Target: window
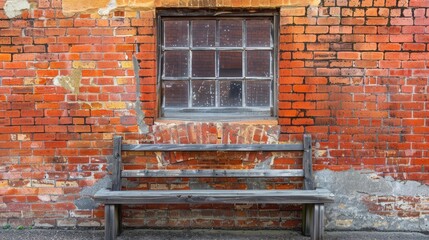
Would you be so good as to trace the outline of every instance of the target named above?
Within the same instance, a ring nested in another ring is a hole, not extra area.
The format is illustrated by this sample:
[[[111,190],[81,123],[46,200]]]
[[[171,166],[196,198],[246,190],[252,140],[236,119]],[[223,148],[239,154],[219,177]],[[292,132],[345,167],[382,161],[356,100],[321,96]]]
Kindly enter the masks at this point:
[[[189,118],[193,119],[204,118],[230,119],[243,117],[258,118],[271,117],[275,115],[275,88],[277,54],[276,49],[277,43],[275,21],[275,14],[227,14],[215,13],[198,16],[191,14],[160,14],[159,21],[159,47],[159,74],[161,93],[160,105],[161,117],[174,118]]]

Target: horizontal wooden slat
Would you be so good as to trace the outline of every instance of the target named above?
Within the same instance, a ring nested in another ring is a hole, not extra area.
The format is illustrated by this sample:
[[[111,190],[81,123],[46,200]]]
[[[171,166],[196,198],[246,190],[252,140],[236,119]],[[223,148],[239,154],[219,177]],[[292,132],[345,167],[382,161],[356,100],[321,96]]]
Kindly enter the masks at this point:
[[[122,144],[122,151],[236,151],[240,152],[243,151],[247,152],[252,151],[300,151],[304,150],[303,144],[300,143],[296,144]]]
[[[166,178],[173,177],[191,177],[195,178],[202,177],[242,177],[248,178],[250,177],[255,178],[268,177],[266,178],[281,177],[304,177],[303,169],[274,170],[276,169],[261,170],[257,169],[241,170],[224,170],[220,169],[216,170],[211,170],[200,169],[198,170],[123,170],[121,177],[162,177]]]
[[[191,203],[203,204],[204,203],[228,203],[232,204],[236,203],[240,204],[257,203],[270,203],[274,204],[297,203],[301,204],[314,203],[322,203],[333,202],[333,194],[326,189],[306,190],[182,190],[178,191],[174,190],[170,191],[169,190],[155,191],[151,190],[145,191],[113,191],[102,189],[95,194],[96,201],[108,204],[147,204],[154,203],[158,204]]]

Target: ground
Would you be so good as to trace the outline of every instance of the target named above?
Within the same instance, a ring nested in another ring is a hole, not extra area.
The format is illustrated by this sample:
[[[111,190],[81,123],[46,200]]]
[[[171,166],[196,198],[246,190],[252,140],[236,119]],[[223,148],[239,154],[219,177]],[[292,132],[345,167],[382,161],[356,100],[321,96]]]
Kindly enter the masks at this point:
[[[282,239],[295,240],[306,240],[311,238],[302,236],[299,232],[291,231],[282,231],[268,230],[254,231],[196,230],[126,230],[117,240],[131,240],[135,239],[146,240],[195,240],[199,239],[210,240],[222,240],[226,239],[231,240],[278,240]],[[0,230],[0,240],[51,240],[80,240],[87,239],[96,240],[103,239],[103,230],[55,230],[43,229],[21,230],[9,230]],[[361,240],[365,239],[372,240],[424,240],[429,239],[429,235],[423,233],[411,232],[377,232],[361,231],[357,232],[349,231],[344,231],[340,232],[326,232],[325,239],[330,240]]]

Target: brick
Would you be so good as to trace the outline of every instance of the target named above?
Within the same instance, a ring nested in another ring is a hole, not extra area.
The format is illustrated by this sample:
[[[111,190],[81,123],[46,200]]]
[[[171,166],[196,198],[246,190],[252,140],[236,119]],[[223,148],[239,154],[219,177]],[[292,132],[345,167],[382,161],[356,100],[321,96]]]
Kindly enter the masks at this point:
[[[320,17],[318,18],[317,19],[317,25],[339,25],[341,21],[341,18],[337,17]]]
[[[338,59],[359,59],[361,58],[361,54],[357,52],[338,52]]]
[[[429,7],[429,1],[427,0],[410,0],[409,5],[411,7]]]
[[[309,33],[312,34],[310,33],[319,34],[328,33],[329,28],[326,26],[307,26],[305,29],[305,33]]]
[[[402,47],[401,44],[397,43],[382,43],[378,44],[378,47],[380,51],[401,51]]]
[[[399,43],[408,42],[413,42],[414,40],[414,36],[409,34],[405,34],[401,35],[394,35],[390,36],[390,41],[393,42],[401,42]]]
[[[284,7],[283,9],[282,7],[280,13],[282,17],[295,16],[305,16],[306,12],[306,11],[305,7]]]
[[[0,54],[0,62],[6,62],[4,61],[8,62],[11,61],[12,57],[12,56],[11,54],[1,53]]]

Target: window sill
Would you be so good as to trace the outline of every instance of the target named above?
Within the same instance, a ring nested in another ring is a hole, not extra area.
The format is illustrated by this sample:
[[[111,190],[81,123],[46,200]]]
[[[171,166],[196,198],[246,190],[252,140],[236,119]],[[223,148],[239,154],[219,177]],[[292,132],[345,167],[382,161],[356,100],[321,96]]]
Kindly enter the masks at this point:
[[[254,125],[278,125],[278,119],[273,117],[274,118],[254,119],[246,119],[242,120],[236,119],[226,119],[222,120],[218,119],[212,119],[208,118],[204,119],[180,119],[162,118],[156,119],[154,123],[155,125],[162,124],[168,124],[173,123],[177,124],[184,123],[194,123],[198,122],[198,123],[202,122],[209,123],[226,123],[233,124]]]

